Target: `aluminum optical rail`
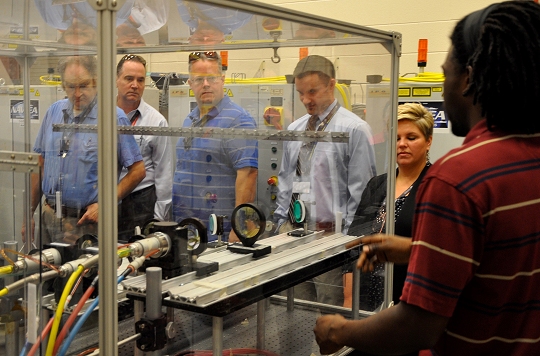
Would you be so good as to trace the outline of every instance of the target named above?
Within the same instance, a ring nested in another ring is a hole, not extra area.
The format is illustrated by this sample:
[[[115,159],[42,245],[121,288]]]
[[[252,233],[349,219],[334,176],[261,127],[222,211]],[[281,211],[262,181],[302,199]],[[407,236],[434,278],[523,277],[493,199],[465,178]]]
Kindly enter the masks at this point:
[[[341,234],[335,234],[311,241],[301,245],[286,249],[278,253],[274,253],[266,258],[257,259],[247,265],[239,265],[219,273],[169,290],[170,299],[181,302],[203,306],[210,304],[222,298],[226,298],[247,288],[253,287],[284,275],[294,270],[298,269],[345,250],[344,245],[355,238]]]
[[[213,249],[207,249],[198,259],[199,262],[218,262],[218,267],[220,272],[251,262],[253,259],[251,254],[242,254],[232,253],[224,247]],[[262,240],[261,244],[271,246],[273,254],[301,245],[305,244],[314,240],[321,236],[322,232],[317,232],[312,234],[301,237],[294,237],[283,234]],[[191,272],[180,276],[171,278],[162,282],[162,290],[167,293],[171,288],[187,284],[196,280],[196,272]],[[143,294],[146,292],[146,275],[137,276],[125,280],[120,284],[128,291]]]
[[[219,271],[222,272],[232,268],[252,261],[253,259],[250,254],[244,255],[233,253],[225,249],[221,249],[214,252],[207,250],[209,253],[203,253],[198,259],[199,262],[217,262],[219,265]],[[302,237],[294,237],[283,234],[259,241],[261,245],[271,246],[272,254],[276,254],[300,245],[303,245],[321,237],[322,232],[319,232]]]
[[[303,131],[298,131],[255,129],[240,129],[226,128],[204,127],[179,127],[125,126],[118,126],[118,133],[122,134],[187,137],[200,137],[222,139],[236,139],[269,140],[281,141],[328,142],[342,142],[347,143],[349,140],[349,132]],[[84,124],[53,124],[53,132],[62,132],[66,131],[71,132],[88,133],[97,132],[97,126]]]
[[[272,246],[272,253],[254,260],[250,255],[235,254],[227,250],[211,252],[198,258],[202,261],[214,261],[220,264],[219,271],[205,278],[195,278],[191,275],[179,276],[164,282],[163,292],[169,295],[163,301],[163,305],[214,316],[223,316],[291,287],[313,277],[350,262],[354,259],[350,250],[345,250],[345,244],[357,238],[339,233],[325,236],[320,231],[304,237],[293,237],[283,234],[259,241],[260,244]],[[144,299],[144,287],[143,278],[132,282],[128,280],[123,283],[124,287],[129,290],[128,296],[139,300]]]
[[[248,255],[235,254],[227,250],[211,250],[200,256],[198,260],[213,261],[220,263],[219,271],[205,278],[196,278],[192,275],[184,275],[165,281],[163,291],[166,296],[162,302],[163,306],[212,316],[212,346],[214,355],[222,355],[224,330],[223,317],[233,312],[257,303],[257,348],[263,349],[265,344],[265,299],[311,278],[355,260],[357,255],[344,247],[347,243],[357,238],[339,233],[324,236],[321,231],[302,237],[293,237],[283,234],[258,241],[261,245],[270,245],[273,251],[268,255],[255,259]],[[140,305],[146,298],[142,285],[138,292],[127,292],[127,297],[135,300],[135,305]]]

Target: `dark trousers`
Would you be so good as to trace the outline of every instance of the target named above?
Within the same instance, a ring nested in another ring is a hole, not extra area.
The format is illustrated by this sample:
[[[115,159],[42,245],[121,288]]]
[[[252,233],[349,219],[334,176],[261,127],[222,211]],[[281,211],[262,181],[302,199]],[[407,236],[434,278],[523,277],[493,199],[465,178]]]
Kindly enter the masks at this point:
[[[118,228],[119,232],[118,237],[118,241],[128,241],[134,234],[135,227],[139,226],[142,230],[146,224],[154,218],[154,209],[157,198],[155,188],[155,184],[151,186],[132,193],[122,200],[118,210]]]

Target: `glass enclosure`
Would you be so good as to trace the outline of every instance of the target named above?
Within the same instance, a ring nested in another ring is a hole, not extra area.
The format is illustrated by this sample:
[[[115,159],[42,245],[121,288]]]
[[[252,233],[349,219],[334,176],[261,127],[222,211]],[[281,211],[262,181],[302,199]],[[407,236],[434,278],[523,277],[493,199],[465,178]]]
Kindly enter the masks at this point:
[[[384,203],[388,219],[382,223],[372,217],[355,218],[365,185],[373,176],[395,171],[395,137],[398,96],[397,76],[401,44],[400,35],[244,0],[133,0],[119,1],[45,0],[6,1],[0,16],[0,103],[5,125],[0,131],[0,172],[2,265],[0,299],[0,355],[71,355],[99,353],[103,355],[184,354],[216,354],[231,349],[231,354],[295,355],[319,353],[311,331],[319,313],[338,312],[350,318],[364,317],[391,304],[392,268],[361,276],[353,267],[358,249],[344,247],[358,236],[383,231],[394,232],[394,174],[389,174],[384,197],[371,208],[376,212]]]

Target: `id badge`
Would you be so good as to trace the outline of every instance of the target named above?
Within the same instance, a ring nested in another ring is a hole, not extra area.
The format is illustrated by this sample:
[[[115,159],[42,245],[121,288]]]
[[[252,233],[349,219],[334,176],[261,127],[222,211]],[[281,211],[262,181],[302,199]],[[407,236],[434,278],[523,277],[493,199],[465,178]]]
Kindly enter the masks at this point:
[[[309,194],[310,192],[310,182],[293,182],[293,188],[292,193],[299,194]]]

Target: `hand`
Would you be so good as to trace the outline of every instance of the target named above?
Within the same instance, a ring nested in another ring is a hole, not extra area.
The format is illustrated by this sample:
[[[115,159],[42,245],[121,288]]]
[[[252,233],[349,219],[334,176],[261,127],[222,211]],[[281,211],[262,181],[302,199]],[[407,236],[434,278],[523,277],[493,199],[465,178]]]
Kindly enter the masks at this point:
[[[228,243],[240,242],[240,241],[235,232],[231,228],[228,239]]]
[[[373,271],[375,265],[379,263],[390,262],[400,264],[404,264],[408,263],[410,255],[412,239],[410,238],[393,235],[377,234],[368,236],[355,240],[346,245],[347,249],[363,243],[362,252],[357,262],[357,268],[362,270],[364,272]]]
[[[341,349],[345,345],[340,345],[333,340],[331,340],[331,335],[333,335],[340,330],[342,326],[346,323],[346,319],[342,316],[338,314],[333,315],[326,315],[318,318],[314,329],[315,337],[320,349],[321,354],[331,354],[336,352]]]
[[[94,203],[89,205],[85,208],[87,209],[85,213],[77,223],[77,226],[93,223],[93,224],[97,224],[98,222],[98,203]]]
[[[273,127],[279,130],[282,130],[283,128],[281,124],[281,115],[279,111],[277,109],[273,108],[269,108],[264,112],[263,116],[268,125]]]

